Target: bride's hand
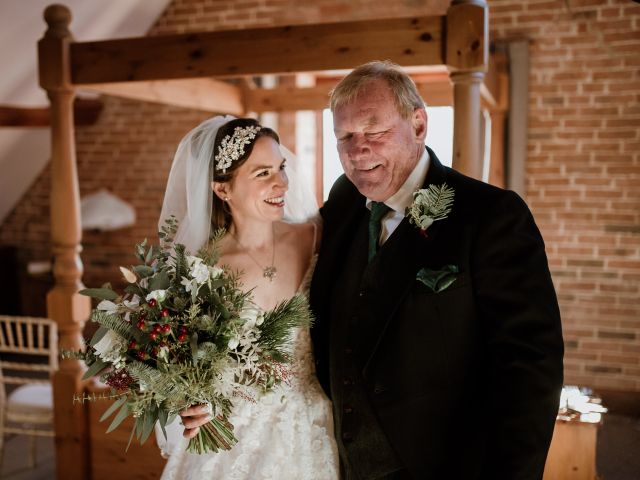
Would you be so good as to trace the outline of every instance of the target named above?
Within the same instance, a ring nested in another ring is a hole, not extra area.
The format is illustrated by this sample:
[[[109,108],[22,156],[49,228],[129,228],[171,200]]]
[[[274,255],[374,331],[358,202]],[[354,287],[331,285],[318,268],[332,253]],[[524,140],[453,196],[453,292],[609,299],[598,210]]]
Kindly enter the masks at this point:
[[[205,424],[211,420],[211,407],[208,405],[196,405],[183,410],[180,414],[182,419],[182,423],[185,428],[183,434],[184,438],[193,438],[199,433],[199,427]]]

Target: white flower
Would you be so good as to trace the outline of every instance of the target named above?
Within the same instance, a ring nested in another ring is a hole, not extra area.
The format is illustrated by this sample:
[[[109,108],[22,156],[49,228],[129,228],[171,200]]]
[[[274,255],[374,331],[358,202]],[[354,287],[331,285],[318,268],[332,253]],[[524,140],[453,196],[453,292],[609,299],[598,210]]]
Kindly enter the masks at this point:
[[[114,313],[117,311],[118,307],[114,302],[107,300],[103,300],[96,306],[97,310],[99,310],[107,312]]]
[[[197,292],[198,288],[198,285],[196,280],[191,280],[186,277],[182,277],[181,284],[184,286],[187,293],[193,292]]]
[[[165,300],[166,296],[166,290],[155,290],[151,292],[150,292],[145,298],[147,302],[152,299],[155,299],[158,303],[162,303]]]
[[[228,347],[230,350],[234,350],[238,347],[239,343],[239,339],[236,337],[232,337],[228,342]]]
[[[102,360],[115,364],[117,369],[122,362],[122,352],[126,350],[127,346],[126,340],[121,336],[112,330],[108,330],[101,340],[94,345],[93,347],[96,353]]]
[[[189,267],[190,268],[191,268],[195,265],[202,263],[202,259],[199,257],[188,255],[190,256],[186,256]]]
[[[157,358],[162,360],[167,361],[168,360],[169,348],[166,346],[161,346],[158,351]]]
[[[244,321],[244,327],[248,329],[252,329],[257,325],[261,324],[263,320],[263,316],[261,310],[255,306],[251,304],[247,304],[243,309],[240,314],[240,318]]]
[[[206,265],[201,263],[197,263],[192,267],[190,272],[191,276],[195,279],[198,284],[202,284],[208,281],[209,277],[209,270]]]
[[[128,300],[124,300],[123,304],[128,308],[133,309],[138,306],[139,306],[140,302],[140,297],[139,299],[138,295],[133,295],[132,299],[130,301]]]
[[[210,275],[212,279],[215,279],[219,277],[224,273],[224,269],[220,268],[222,267],[212,266],[214,267],[208,267],[209,269]]]

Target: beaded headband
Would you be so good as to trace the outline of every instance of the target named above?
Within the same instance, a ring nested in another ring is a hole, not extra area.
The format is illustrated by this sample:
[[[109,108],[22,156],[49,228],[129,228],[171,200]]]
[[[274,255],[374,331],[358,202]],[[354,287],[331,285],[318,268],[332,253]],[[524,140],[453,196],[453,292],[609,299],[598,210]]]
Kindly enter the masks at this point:
[[[259,126],[252,126],[242,127],[238,126],[234,130],[233,134],[225,136],[218,148],[218,152],[214,158],[216,170],[226,174],[226,169],[230,167],[234,161],[238,160],[245,152],[244,147],[249,144],[256,138],[256,134],[263,128]]]

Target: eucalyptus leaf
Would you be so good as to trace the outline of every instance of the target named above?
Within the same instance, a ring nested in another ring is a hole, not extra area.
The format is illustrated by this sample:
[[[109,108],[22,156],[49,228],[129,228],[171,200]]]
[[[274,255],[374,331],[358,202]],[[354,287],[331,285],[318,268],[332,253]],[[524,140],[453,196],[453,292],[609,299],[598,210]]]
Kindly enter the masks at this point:
[[[130,412],[129,404],[125,402],[107,430],[106,433],[110,433],[111,432],[126,419]]]
[[[122,396],[115,401],[114,402],[103,414],[100,418],[99,421],[101,422],[105,420],[109,417],[120,407],[121,407],[124,402],[126,402],[127,398],[126,396]]]
[[[98,359],[89,366],[87,371],[83,374],[82,380],[86,380],[96,375],[106,368],[110,364]]]
[[[160,408],[158,412],[158,421],[164,436],[166,440],[167,439],[167,435],[166,430],[165,428],[168,420],[168,411],[164,408]]]
[[[147,253],[145,260],[145,264],[149,264],[153,258],[154,246],[150,247]]]
[[[89,345],[93,346],[101,340],[109,330],[109,329],[101,325],[94,334],[91,339]]]
[[[146,265],[139,265],[134,267],[133,268],[134,272],[140,276],[142,278],[146,278],[152,275],[153,275],[153,269],[150,267]]]
[[[149,290],[153,291],[154,290],[163,290],[169,288],[170,282],[167,272],[164,270],[157,273],[151,280],[149,284]]]
[[[143,429],[140,440],[141,444],[145,443],[148,438],[153,431],[155,424],[158,419],[158,415],[157,407],[146,411],[144,415],[144,424]]]
[[[110,288],[90,288],[86,289],[83,289],[77,292],[83,295],[102,300],[106,300],[113,301],[118,298],[118,294]]]

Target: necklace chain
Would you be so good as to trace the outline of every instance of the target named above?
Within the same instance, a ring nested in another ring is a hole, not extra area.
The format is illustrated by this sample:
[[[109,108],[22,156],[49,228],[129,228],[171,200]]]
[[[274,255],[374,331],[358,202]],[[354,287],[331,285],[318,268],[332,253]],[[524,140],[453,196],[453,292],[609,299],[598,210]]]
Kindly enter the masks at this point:
[[[265,267],[260,264],[250,252],[248,248],[241,244],[237,237],[229,231],[230,234],[234,239],[240,248],[241,247],[258,267],[263,271],[263,277],[268,279],[271,283],[276,276],[277,272],[275,265],[275,233],[273,223],[272,225],[272,239],[273,239],[271,264]]]

